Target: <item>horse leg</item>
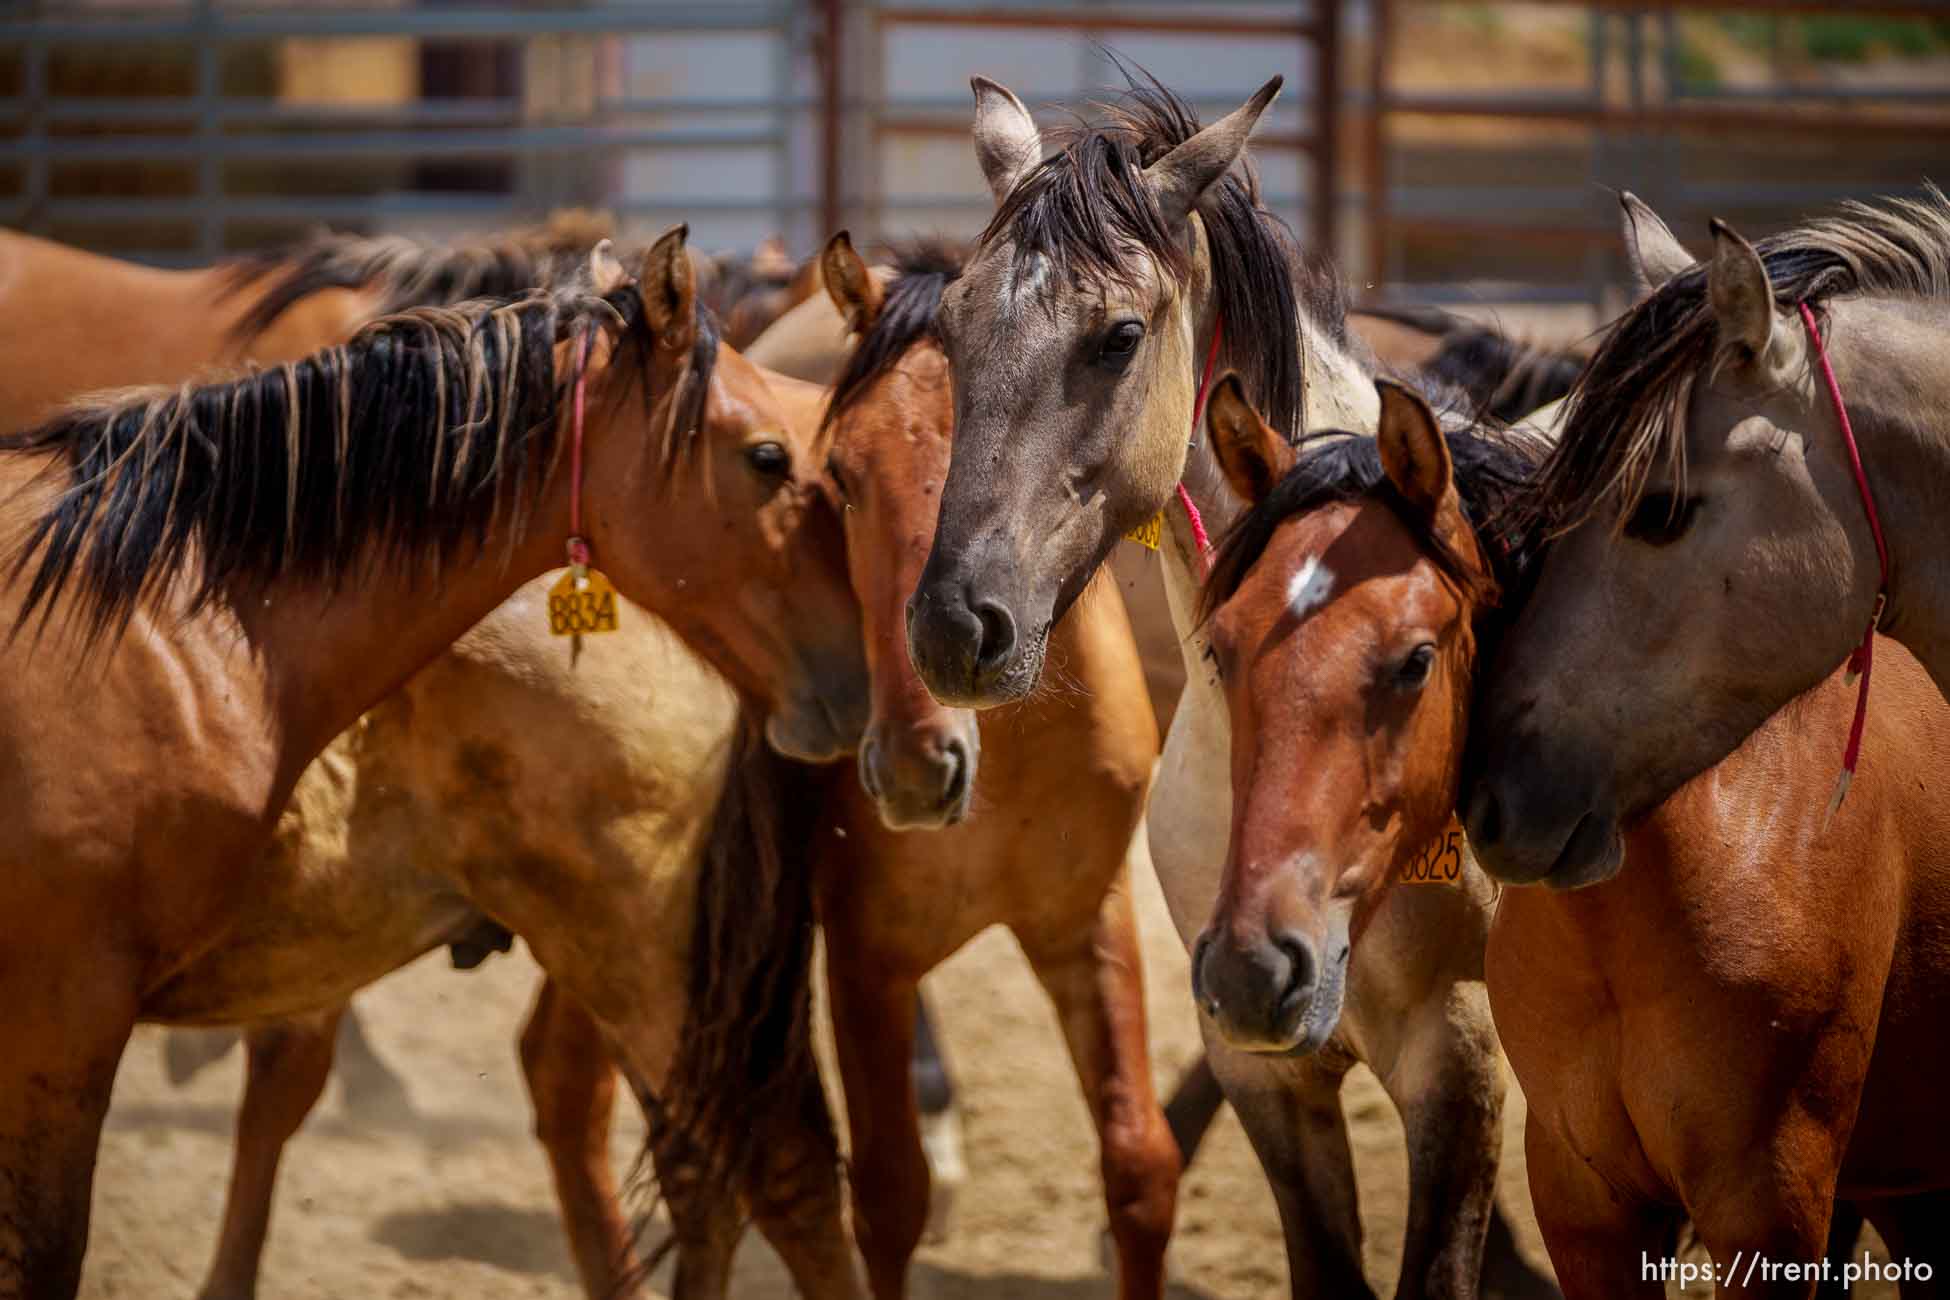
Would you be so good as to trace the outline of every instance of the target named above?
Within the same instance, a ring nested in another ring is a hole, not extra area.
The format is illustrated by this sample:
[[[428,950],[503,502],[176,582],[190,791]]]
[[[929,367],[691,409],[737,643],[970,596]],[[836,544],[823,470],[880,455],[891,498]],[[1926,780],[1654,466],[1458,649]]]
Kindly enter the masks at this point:
[[[1105,895],[1087,945],[1062,952],[1041,951],[1024,942],[1030,961],[1056,1008],[1067,1045],[1099,1134],[1101,1168],[1110,1227],[1118,1253],[1118,1294],[1126,1300],[1163,1294],[1165,1254],[1173,1224],[1180,1165],[1178,1151],[1157,1100],[1150,1072],[1140,960],[1126,867]]]
[[[909,1075],[917,982],[856,951],[845,937],[828,928],[828,975],[831,1011],[851,1137],[851,1184],[855,1213],[855,1231],[872,1293],[879,1300],[897,1300],[905,1294],[907,1266],[920,1240],[928,1215],[930,1176],[919,1135],[916,1099]]]
[[[1410,1198],[1398,1297],[1470,1297],[1478,1293],[1488,1229],[1494,1212],[1505,1082],[1484,988],[1480,982],[1457,981],[1439,998],[1430,1000],[1412,1016],[1389,1061],[1376,1063],[1382,1084],[1401,1113],[1406,1133],[1410,1176]]]
[[[1180,1079],[1165,1107],[1165,1117],[1180,1154],[1181,1170],[1188,1169],[1224,1102],[1224,1094],[1206,1056],[1202,1053]]]
[[[255,1295],[262,1251],[268,1233],[278,1168],[285,1146],[315,1106],[332,1069],[336,1029],[344,1006],[329,1011],[251,1026],[244,1034],[247,1058],[245,1088],[235,1129],[232,1170],[218,1245],[199,1298],[203,1300],[248,1300]]]
[[[1897,1274],[1901,1300],[1933,1300],[1950,1295],[1950,1240],[1946,1240],[1946,1224],[1950,1224],[1950,1192],[1936,1192],[1871,1203],[1866,1207],[1868,1217],[1883,1239],[1892,1265],[1903,1271]],[[1867,1252],[1858,1252],[1852,1238],[1843,1253],[1831,1249],[1832,1268],[1839,1269],[1850,1263],[1861,1269]],[[1927,1266],[1931,1276],[1924,1278],[1916,1275],[1917,1266]],[[1831,1248],[1840,1246],[1831,1233]]]
[[[339,1025],[335,1065],[345,1107],[363,1121],[402,1124],[411,1120],[415,1113],[403,1081],[377,1053],[366,1036],[356,1006],[348,1004]]]
[[[932,1180],[929,1213],[924,1236],[932,1242],[947,1238],[954,1201],[967,1176],[960,1113],[954,1094],[953,1085],[934,1030],[925,993],[917,995],[915,1003],[915,1051],[912,1070],[918,1104],[921,1138]]]
[[[1765,1130],[1742,1133],[1735,1117],[1727,1132],[1713,1132],[1726,1143],[1697,1153],[1693,1167],[1679,1170],[1699,1238],[1717,1263],[1729,1267],[1716,1292],[1720,1297],[1757,1296],[1805,1299],[1814,1296],[1817,1278],[1781,1275],[1766,1265],[1820,1260],[1826,1248],[1834,1202],[1834,1185],[1852,1116],[1838,1126],[1792,1097],[1784,1098]],[[1723,1123],[1718,1111],[1703,1112],[1701,1123]]]
[[[581,1003],[548,978],[544,980],[521,1036],[518,1050],[534,1110],[536,1136],[547,1152],[564,1225],[584,1288],[592,1300],[612,1300],[639,1271],[629,1228],[622,1214],[607,1145],[615,1093],[615,1072],[603,1032]]]
[[[1668,1263],[1680,1214],[1672,1209],[1631,1200],[1600,1176],[1588,1162],[1543,1126],[1533,1113],[1526,1121],[1525,1144],[1527,1171],[1538,1223],[1566,1300],[1665,1300],[1668,1291],[1660,1270]]]
[[[136,1018],[136,979],[116,980],[116,964],[22,945],[0,955],[4,992],[0,997],[0,1238],[0,1300],[70,1300],[78,1291],[90,1217],[92,1178],[117,1066]]]
[[[800,1122],[788,1140],[782,1140],[773,1149],[758,1186],[747,1191],[754,1221],[790,1272],[798,1294],[810,1300],[854,1300],[864,1294],[852,1243],[844,1225],[839,1150],[826,1097],[816,1069],[806,1071],[797,1107]]]
[[[654,1104],[644,1105],[652,1127],[651,1150],[662,1199],[672,1222],[671,1246],[676,1262],[669,1292],[671,1300],[723,1300],[727,1292],[735,1250],[742,1231],[742,1209],[738,1197],[706,1175],[693,1150],[677,1134],[660,1130]]]
[[[1362,1267],[1362,1234],[1353,1166],[1339,1094],[1345,1070],[1314,1058],[1274,1062],[1232,1049],[1207,1032],[1207,1059],[1251,1142],[1272,1187],[1284,1234],[1292,1297],[1375,1300]]]

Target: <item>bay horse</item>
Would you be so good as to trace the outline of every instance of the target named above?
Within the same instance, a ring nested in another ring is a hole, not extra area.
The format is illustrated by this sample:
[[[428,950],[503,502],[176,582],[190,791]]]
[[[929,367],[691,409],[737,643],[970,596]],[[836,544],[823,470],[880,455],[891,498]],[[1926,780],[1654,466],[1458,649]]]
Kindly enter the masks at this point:
[[[1508,886],[1499,897],[1485,965],[1498,1028],[1528,1103],[1526,1154],[1536,1213],[1560,1281],[1569,1297],[1663,1297],[1676,1234],[1686,1216],[1718,1266],[1719,1296],[1813,1297],[1829,1244],[1825,1294],[1838,1293],[1853,1236],[1830,1240],[1832,1202],[1859,1202],[1907,1273],[1903,1295],[1939,1295],[1941,1275],[1950,1168],[1935,1081],[1950,994],[1941,939],[1950,929],[1950,808],[1931,788],[1950,753],[1950,708],[1916,661],[1889,641],[1888,703],[1870,715],[1861,781],[1830,825],[1825,808],[1834,770],[1825,738],[1851,715],[1851,692],[1840,673],[1772,718],[1728,758],[1628,829],[1629,872],[1577,892]],[[1233,718],[1239,803],[1229,839],[1222,896],[1206,939],[1233,962],[1264,963],[1311,946],[1336,912],[1459,866],[1455,814],[1480,667],[1522,611],[1531,572],[1549,556],[1545,530],[1510,522],[1546,451],[1523,436],[1441,428],[1427,406],[1405,389],[1385,393],[1378,438],[1315,439],[1296,450],[1227,384],[1213,402],[1210,431],[1229,479],[1254,504],[1222,545],[1203,602]],[[1236,980],[1202,992],[1258,1017],[1257,990]],[[1301,1024],[1328,988],[1315,980],[1280,1005]]]
[[[1189,949],[1213,912],[1230,808],[1227,717],[1193,613],[1203,557],[1189,514],[1172,501],[1180,487],[1207,526],[1222,530],[1239,507],[1203,440],[1187,448],[1207,361],[1236,370],[1290,436],[1303,427],[1373,428],[1378,406],[1367,357],[1349,333],[1338,283],[1305,271],[1285,229],[1260,206],[1251,172],[1237,172],[1249,131],[1279,86],[1271,81],[1237,112],[1202,130],[1188,108],[1159,87],[1136,88],[1116,119],[1076,134],[1049,156],[1029,112],[1002,86],[977,78],[976,150],[1000,207],[959,281],[945,295],[938,323],[953,374],[956,434],[933,547],[909,611],[909,646],[922,679],[939,698],[984,708],[1018,697],[1039,679],[1047,636],[1121,534],[1164,510],[1163,571],[1188,675],[1149,805],[1150,851],[1175,922]],[[1471,1293],[1492,1208],[1504,1083],[1480,969],[1492,888],[1474,872],[1459,890],[1398,891],[1378,909],[1357,952],[1339,951],[1348,991],[1344,1013],[1302,1052],[1268,1053],[1256,1028],[1200,1017],[1212,1068],[1252,1139],[1278,1201],[1294,1295],[1368,1296],[1340,1083],[1355,1061],[1368,1062],[1403,1115],[1415,1166],[1400,1295]]]
[[[94,399],[0,441],[0,476],[9,495],[4,548],[14,564],[0,603],[19,640],[0,698],[12,819],[2,840],[5,914],[26,919],[0,966],[0,1033],[10,1044],[0,1095],[0,1294],[71,1295],[79,1281],[95,1146],[117,1058],[136,1019],[169,1014],[170,982],[234,926],[248,877],[305,765],[345,728],[530,578],[553,566],[579,493],[590,546],[622,592],[665,616],[769,711],[765,732],[775,748],[815,756],[851,748],[865,694],[855,604],[843,580],[836,531],[818,503],[821,465],[769,409],[755,370],[717,347],[709,316],[696,313],[681,228],[657,241],[634,283],[600,250],[584,283],[525,298],[390,316],[328,351],[229,383]],[[591,402],[576,473],[560,472],[570,387],[588,386]],[[696,500],[708,469],[715,496],[687,510],[642,509],[644,502]]]
[[[1487,681],[1465,809],[1471,841],[1488,869],[1506,881],[1574,885],[1607,879],[1623,865],[1622,828],[1735,751],[1769,717],[1828,678],[1874,627],[1910,648],[1941,687],[1950,684],[1950,610],[1941,593],[1940,507],[1950,482],[1950,366],[1950,200],[1932,187],[1921,199],[1860,206],[1752,245],[1718,222],[1710,260],[1697,264],[1643,204],[1627,208],[1635,259],[1651,290],[1609,333],[1567,404],[1561,437],[1521,505],[1559,536]],[[1862,488],[1836,411],[1844,403],[1859,447]],[[1838,768],[1850,729],[1845,723],[1832,740]]]

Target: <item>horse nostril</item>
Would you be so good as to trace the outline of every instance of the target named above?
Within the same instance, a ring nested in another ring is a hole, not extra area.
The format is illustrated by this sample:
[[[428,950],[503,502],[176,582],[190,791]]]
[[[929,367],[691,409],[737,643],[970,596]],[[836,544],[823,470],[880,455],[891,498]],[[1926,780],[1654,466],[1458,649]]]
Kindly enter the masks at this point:
[[[967,789],[969,774],[968,748],[965,742],[957,737],[945,743],[943,761],[945,772],[942,805],[954,805],[960,802]]]
[[[1012,617],[1004,606],[994,601],[982,600],[974,604],[973,611],[979,620],[981,630],[977,661],[978,669],[984,672],[992,671],[1004,664],[1013,652],[1016,644],[1016,628]]]
[[[1287,961],[1288,967],[1284,984],[1279,986],[1275,1004],[1276,1017],[1311,997],[1315,982],[1316,964],[1312,947],[1295,935],[1283,934],[1272,937],[1274,945]]]

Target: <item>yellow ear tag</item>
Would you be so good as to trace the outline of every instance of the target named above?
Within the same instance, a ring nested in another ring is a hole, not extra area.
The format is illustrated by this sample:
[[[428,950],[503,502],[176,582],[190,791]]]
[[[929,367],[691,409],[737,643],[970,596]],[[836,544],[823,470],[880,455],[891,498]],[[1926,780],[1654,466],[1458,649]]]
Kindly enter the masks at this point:
[[[1161,510],[1149,520],[1124,534],[1124,539],[1138,544],[1150,550],[1157,550],[1160,544],[1164,520],[1163,511]]]
[[[550,633],[558,637],[609,633],[618,630],[617,595],[609,580],[599,570],[572,565],[550,589],[548,600],[548,613]]]
[[[1452,816],[1448,828],[1412,856],[1402,868],[1401,881],[1408,884],[1452,885],[1460,882],[1462,871],[1462,853],[1466,842],[1465,833],[1457,820]]]

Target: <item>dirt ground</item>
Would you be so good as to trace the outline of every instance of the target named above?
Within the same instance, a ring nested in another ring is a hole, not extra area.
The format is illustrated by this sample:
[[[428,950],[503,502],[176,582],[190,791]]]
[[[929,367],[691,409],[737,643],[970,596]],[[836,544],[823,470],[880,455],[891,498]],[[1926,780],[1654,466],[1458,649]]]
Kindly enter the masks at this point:
[[[382,1119],[348,1113],[336,1082],[287,1153],[260,1292],[269,1300],[503,1300],[578,1297],[539,1149],[534,1144],[513,1042],[538,976],[526,955],[497,958],[473,973],[454,973],[440,951],[368,991],[359,1003],[374,1047],[407,1080],[413,1114]],[[991,1296],[1060,1300],[1112,1294],[1099,1260],[1100,1211],[1094,1140],[1051,1013],[1008,936],[989,932],[935,974],[930,989],[964,1107],[970,1170],[947,1241],[923,1247],[914,1268],[914,1300]],[[194,1295],[218,1229],[242,1065],[238,1052],[179,1091],[163,1075],[160,1030],[140,1029],[120,1073],[97,1176],[92,1240],[82,1294],[88,1300],[171,1300]],[[1285,1294],[1285,1262],[1272,1201],[1237,1122],[1226,1111],[1183,1185],[1172,1255],[1173,1300],[1251,1300]],[[1369,1074],[1357,1069],[1346,1092],[1366,1220],[1368,1274],[1383,1296],[1393,1291],[1406,1201],[1406,1162],[1398,1119]],[[1145,862],[1139,892],[1155,1066],[1165,1087],[1197,1054],[1184,957]],[[1517,1142],[1522,1104],[1513,1091],[1501,1190],[1526,1256],[1541,1263]],[[763,1300],[792,1294],[770,1250],[752,1236],[740,1255],[734,1293]],[[642,1130],[631,1112],[618,1123],[612,1149],[619,1168],[629,1167]]]

